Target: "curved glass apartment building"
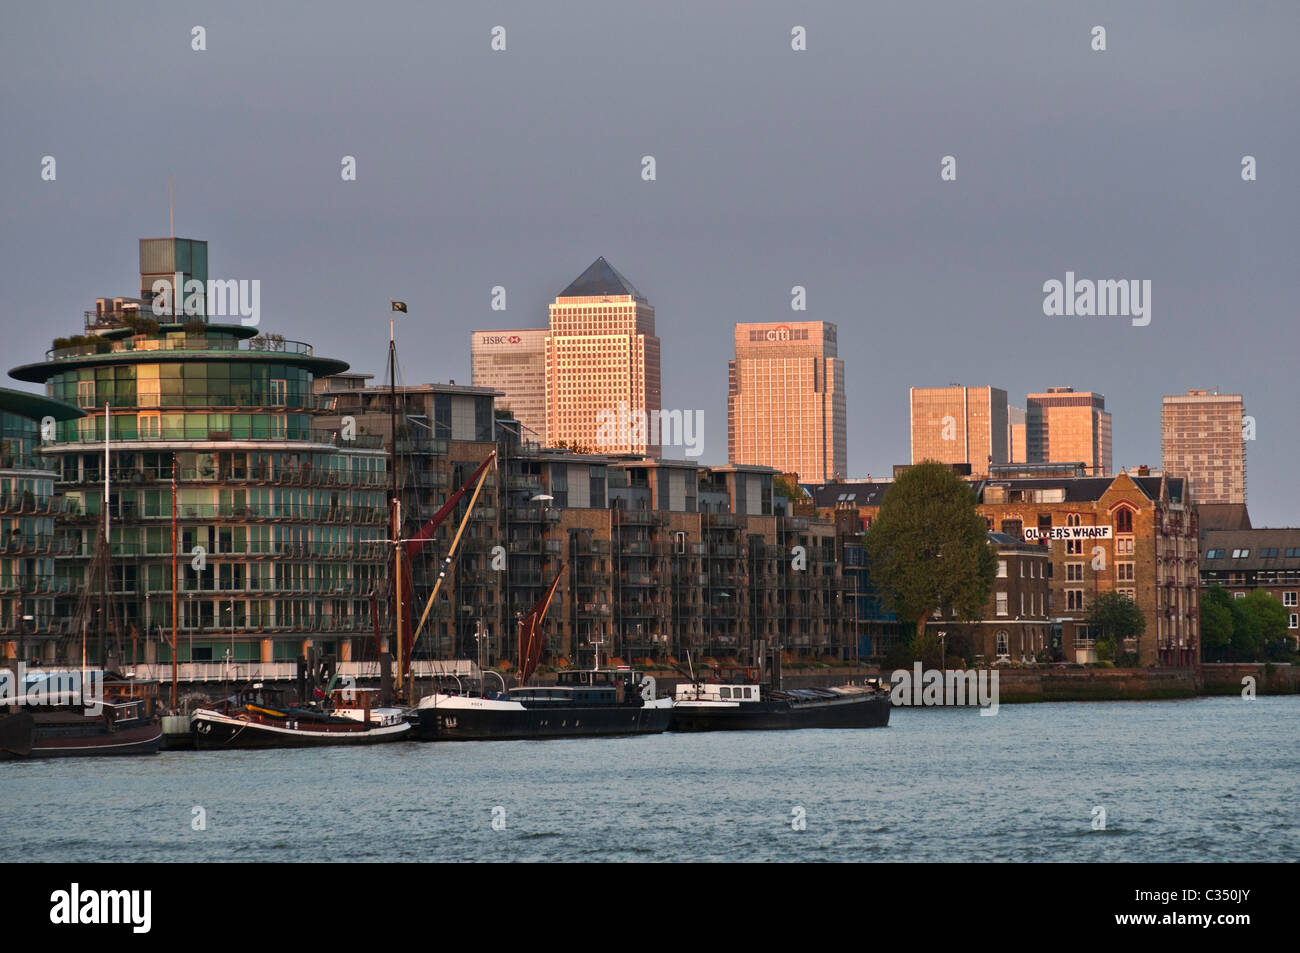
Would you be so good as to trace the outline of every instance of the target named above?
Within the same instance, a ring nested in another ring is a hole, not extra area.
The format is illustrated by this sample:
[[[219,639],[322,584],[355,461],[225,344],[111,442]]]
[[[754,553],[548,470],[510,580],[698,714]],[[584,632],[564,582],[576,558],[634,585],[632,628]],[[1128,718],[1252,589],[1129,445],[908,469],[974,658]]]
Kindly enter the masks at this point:
[[[345,661],[353,658],[353,641],[372,635],[369,593],[384,582],[387,462],[376,438],[343,439],[339,431],[318,425],[334,399],[313,396],[313,380],[348,369],[346,362],[316,356],[310,346],[236,324],[155,324],[146,308],[86,314],[86,335],[56,341],[44,360],[13,369],[12,377],[45,385],[49,397],[80,407],[85,416],[57,422],[57,440],[44,448],[70,512],[61,522],[68,552],[56,559],[56,582],[69,590],[56,601],[54,631],[62,637],[59,656],[79,655],[84,631],[90,659],[103,660],[115,650],[123,663],[170,661],[173,491],[175,487],[178,591],[178,653],[180,662],[293,662],[309,642]],[[105,436],[109,446],[110,624],[100,644],[96,622],[103,588],[89,573],[105,514]],[[187,674],[204,678],[201,665]]]
[[[43,646],[53,645],[49,637],[55,616],[56,571],[54,558],[60,553],[60,540],[56,535],[56,519],[64,505],[55,492],[57,475],[39,451],[42,440],[42,421],[53,425],[82,415],[78,408],[30,393],[0,388],[0,651],[4,658],[29,660],[39,657]]]

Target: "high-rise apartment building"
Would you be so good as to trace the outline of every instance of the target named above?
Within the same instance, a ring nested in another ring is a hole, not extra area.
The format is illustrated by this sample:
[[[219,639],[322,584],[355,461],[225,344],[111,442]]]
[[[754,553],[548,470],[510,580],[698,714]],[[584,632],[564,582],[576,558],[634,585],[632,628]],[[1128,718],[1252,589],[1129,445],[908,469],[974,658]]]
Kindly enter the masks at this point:
[[[473,386],[491,388],[505,394],[495,402],[498,407],[510,410],[523,427],[522,440],[545,445],[547,436],[546,389],[547,361],[546,341],[548,329],[476,330],[471,333],[471,365]]]
[[[550,306],[550,331],[546,338],[546,431],[548,443],[571,445],[603,453],[637,453],[657,455],[660,450],[656,423],[661,406],[660,340],[655,336],[654,307],[602,256],[561,292]]]
[[[1009,421],[1006,390],[990,387],[965,387],[954,383],[946,388],[910,388],[911,463],[915,464],[927,460],[950,464],[969,464],[973,475],[987,474],[989,465],[1008,462]]]
[[[1027,450],[1026,446],[1027,436],[1027,413],[1025,408],[1008,407],[1008,464],[1027,463]]]
[[[1071,387],[1051,387],[1045,393],[1029,394],[1026,399],[1026,462],[1031,464],[1055,462],[1083,462],[1089,475],[1110,476],[1112,468],[1112,417],[1105,409],[1105,396],[1094,392],[1075,392]]]
[[[829,321],[781,323],[742,323],[735,325],[735,359],[729,362],[728,435],[729,461],[734,464],[769,466],[787,473],[798,473],[800,481],[819,482],[846,476],[846,413],[843,363],[837,352],[837,326]]]
[[[1244,401],[1240,394],[1219,394],[1217,390],[1189,390],[1186,395],[1164,396],[1162,410],[1162,451],[1164,472],[1187,477],[1190,484],[1193,499],[1197,504],[1246,503],[1246,464],[1243,431]]]
[[[64,497],[56,523],[52,580],[46,556],[32,570],[51,597],[34,606],[45,636],[41,657],[65,662],[84,657],[106,666],[111,658],[150,665],[164,658],[173,632],[179,660],[200,677],[204,665],[292,664],[309,643],[345,662],[374,642],[369,595],[386,578],[388,461],[377,437],[320,426],[330,402],[313,393],[314,379],[347,371],[347,362],[317,355],[310,345],[236,323],[152,323],[133,308],[119,312],[103,308],[84,314],[85,337],[56,341],[43,359],[9,371],[18,380],[45,385],[47,405],[58,401],[83,411],[62,416],[35,404],[33,412],[56,417],[42,442],[41,466],[54,474],[34,479],[33,493],[44,513],[51,491]],[[100,550],[106,522],[109,549]]]

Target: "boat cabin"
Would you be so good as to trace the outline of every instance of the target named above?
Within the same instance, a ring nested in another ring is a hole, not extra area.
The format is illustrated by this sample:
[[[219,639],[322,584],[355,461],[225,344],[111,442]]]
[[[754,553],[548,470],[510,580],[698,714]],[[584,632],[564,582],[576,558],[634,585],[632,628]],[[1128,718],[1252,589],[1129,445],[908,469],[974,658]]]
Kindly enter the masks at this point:
[[[530,708],[546,707],[595,706],[613,706],[622,704],[626,696],[622,685],[579,685],[572,686],[526,687],[513,688],[508,693],[509,700],[520,702]]]
[[[626,692],[630,692],[635,686],[639,686],[643,680],[643,673],[624,667],[613,669],[604,668],[571,670],[560,672],[557,676],[557,684],[566,687],[591,686],[622,686]]]
[[[681,682],[676,685],[674,695],[675,701],[712,702],[734,704],[759,701],[761,697],[761,686],[750,684],[726,684],[715,682],[694,683],[690,682]]]

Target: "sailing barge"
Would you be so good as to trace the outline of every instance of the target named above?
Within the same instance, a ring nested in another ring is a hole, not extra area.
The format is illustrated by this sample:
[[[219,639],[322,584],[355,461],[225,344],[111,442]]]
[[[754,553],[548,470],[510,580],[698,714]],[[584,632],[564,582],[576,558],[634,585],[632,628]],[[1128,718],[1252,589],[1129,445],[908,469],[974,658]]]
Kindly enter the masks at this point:
[[[730,682],[719,680],[683,682],[675,688],[671,727],[673,731],[746,730],[783,730],[803,728],[870,728],[887,726],[892,705],[889,691],[878,684],[850,685],[828,688],[770,690],[750,675],[733,676]]]
[[[412,728],[400,709],[379,707],[374,704],[377,689],[336,689],[329,694],[329,703],[322,706],[272,708],[250,703],[230,706],[228,711],[197,709],[191,717],[191,731],[195,748],[202,750],[275,748],[373,744],[404,740]]]

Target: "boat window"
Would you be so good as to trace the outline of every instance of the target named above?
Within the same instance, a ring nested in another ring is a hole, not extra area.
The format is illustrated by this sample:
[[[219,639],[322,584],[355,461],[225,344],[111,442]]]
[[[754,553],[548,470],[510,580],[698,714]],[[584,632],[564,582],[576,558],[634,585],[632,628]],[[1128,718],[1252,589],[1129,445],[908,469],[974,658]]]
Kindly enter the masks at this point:
[[[728,687],[721,687],[719,690],[719,694],[721,698],[731,698],[731,689]]]
[[[747,686],[744,690],[744,698],[748,699],[751,698],[751,689]]]

